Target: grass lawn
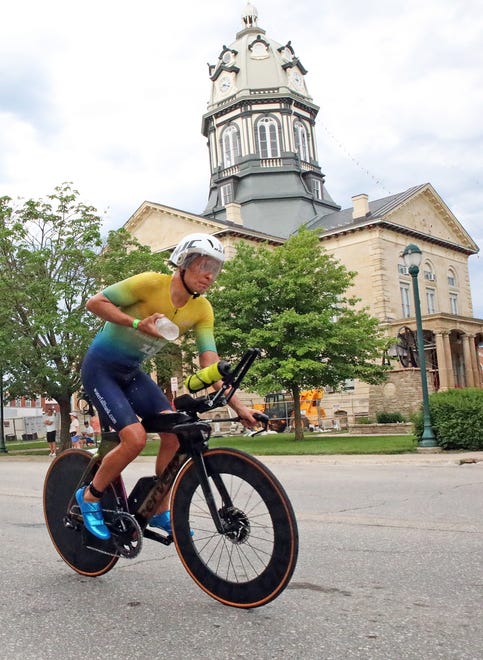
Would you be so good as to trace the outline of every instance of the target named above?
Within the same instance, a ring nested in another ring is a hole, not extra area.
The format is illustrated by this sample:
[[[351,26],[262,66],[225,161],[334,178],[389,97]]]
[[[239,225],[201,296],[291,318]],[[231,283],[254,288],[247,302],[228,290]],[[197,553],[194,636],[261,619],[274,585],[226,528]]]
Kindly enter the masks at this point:
[[[5,443],[8,454],[37,455],[49,455],[50,451],[50,447],[45,440],[38,440],[36,441],[9,441]],[[0,457],[5,454],[0,453]]]
[[[252,437],[246,436],[231,436],[220,438],[211,438],[209,447],[233,447],[257,455],[305,455],[358,454],[396,454],[416,451],[417,445],[416,439],[412,435],[390,436],[351,436],[343,434],[335,436],[315,436],[307,433],[303,441],[294,441],[294,434],[273,434]],[[48,455],[49,449],[46,441],[32,441],[10,442],[6,443],[8,454]],[[143,456],[156,456],[159,445],[159,440],[148,440],[146,448],[142,453]]]
[[[233,447],[257,455],[299,455],[364,454],[395,454],[416,451],[417,443],[413,435],[393,436],[349,436],[345,435],[331,436],[316,436],[306,434],[303,441],[295,441],[293,433],[272,435],[262,435],[253,437],[245,436],[233,436],[221,438],[212,438],[209,443],[211,448],[220,447]]]

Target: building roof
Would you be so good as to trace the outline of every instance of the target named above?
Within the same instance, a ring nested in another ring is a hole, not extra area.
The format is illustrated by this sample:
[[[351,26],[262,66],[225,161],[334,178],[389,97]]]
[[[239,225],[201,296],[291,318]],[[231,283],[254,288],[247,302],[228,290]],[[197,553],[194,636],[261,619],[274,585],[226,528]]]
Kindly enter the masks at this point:
[[[393,210],[398,207],[419,191],[424,189],[428,184],[422,184],[408,189],[400,193],[369,202],[369,213],[362,217],[353,218],[353,207],[348,208],[321,216],[317,216],[311,220],[306,225],[308,229],[314,230],[319,228],[327,231],[343,227],[347,229],[349,225],[356,226],[384,217]]]
[[[345,233],[376,225],[385,226],[397,232],[418,239],[440,244],[467,254],[474,254],[478,252],[479,248],[430,183],[424,183],[410,188],[400,193],[372,201],[366,201],[368,210],[365,214],[354,217],[354,208],[352,207],[314,218],[307,223],[306,227],[311,230],[320,230],[322,239],[341,233]],[[429,230],[422,225],[406,223],[402,224],[394,216],[396,212],[420,195],[425,195],[432,205],[436,207],[445,227],[445,231],[439,234]]]

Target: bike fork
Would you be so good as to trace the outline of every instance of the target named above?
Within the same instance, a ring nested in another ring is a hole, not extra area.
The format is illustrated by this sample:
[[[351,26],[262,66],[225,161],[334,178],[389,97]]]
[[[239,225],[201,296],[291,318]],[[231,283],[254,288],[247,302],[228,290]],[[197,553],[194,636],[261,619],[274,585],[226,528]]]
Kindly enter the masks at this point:
[[[224,522],[220,516],[220,512],[217,508],[211,487],[202,452],[197,452],[192,455],[193,461],[197,470],[201,487],[210,512],[214,523],[218,533],[223,534],[227,532],[226,527]],[[212,478],[219,492],[225,507],[232,506],[231,500],[223,482],[220,476],[216,474]]]

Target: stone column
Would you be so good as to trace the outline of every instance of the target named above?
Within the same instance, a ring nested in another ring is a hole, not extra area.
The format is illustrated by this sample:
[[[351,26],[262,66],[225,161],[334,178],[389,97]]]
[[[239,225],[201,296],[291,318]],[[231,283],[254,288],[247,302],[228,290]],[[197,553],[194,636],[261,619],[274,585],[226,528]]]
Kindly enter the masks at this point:
[[[443,332],[435,332],[436,351],[438,367],[439,380],[440,390],[445,391],[449,389],[448,378],[448,371],[446,363],[446,357],[443,336]]]
[[[472,359],[472,346],[474,346],[474,337],[466,334],[462,336],[463,348],[464,367],[465,373],[465,383],[466,387],[475,387],[473,366]]]
[[[474,383],[476,387],[482,387],[483,383],[481,370],[479,356],[478,347],[476,343],[476,336],[470,336],[471,338],[470,345],[472,365],[474,379]]]
[[[454,374],[452,357],[450,341],[449,333],[445,332],[443,335],[443,340],[445,356],[445,363],[447,371],[447,375],[448,385],[449,388],[455,388],[455,381]]]

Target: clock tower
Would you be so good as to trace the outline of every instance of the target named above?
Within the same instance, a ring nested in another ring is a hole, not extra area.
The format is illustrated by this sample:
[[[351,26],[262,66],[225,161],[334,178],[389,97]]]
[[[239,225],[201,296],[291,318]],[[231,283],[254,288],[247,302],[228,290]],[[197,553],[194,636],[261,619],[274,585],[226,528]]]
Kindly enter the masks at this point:
[[[286,238],[301,225],[339,209],[326,190],[324,176],[318,163],[315,129],[315,119],[319,110],[309,95],[305,78],[307,71],[298,57],[290,41],[283,45],[268,37],[258,25],[257,9],[248,2],[242,16],[242,29],[232,44],[223,46],[214,65],[209,65],[211,96],[202,124],[202,131],[208,142],[211,176],[208,204],[202,215],[216,220],[240,222],[247,228]]]

